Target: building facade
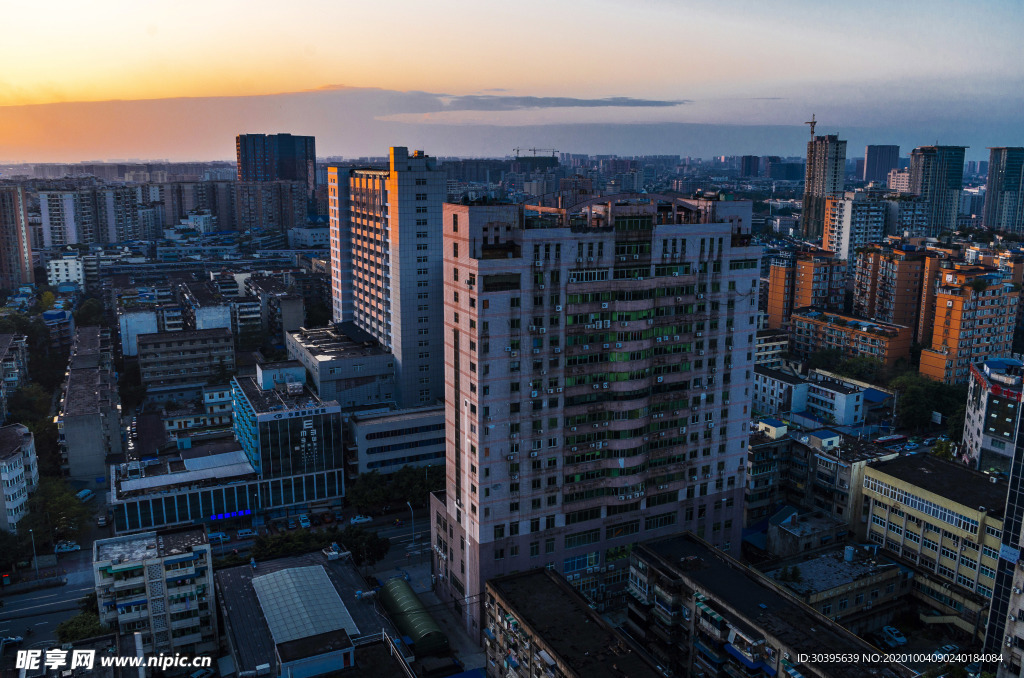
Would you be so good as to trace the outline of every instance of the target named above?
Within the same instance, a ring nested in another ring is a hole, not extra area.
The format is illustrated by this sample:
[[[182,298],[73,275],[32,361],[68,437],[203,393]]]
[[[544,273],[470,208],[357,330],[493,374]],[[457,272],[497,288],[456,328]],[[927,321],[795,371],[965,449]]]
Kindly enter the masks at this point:
[[[330,209],[333,311],[335,322],[351,322],[374,338],[395,357],[396,399],[402,408],[436,403],[444,397],[444,366],[441,359],[442,337],[442,292],[441,212],[446,193],[445,172],[438,167],[436,159],[418,150],[410,154],[405,147],[392,147],[387,170],[345,170],[331,167],[328,173]]]
[[[985,227],[993,230],[1020,233],[1024,228],[1024,202],[1022,192],[1024,177],[1024,147],[999,147],[990,149],[990,158],[986,186],[983,223]]]
[[[826,203],[825,230],[822,248],[834,253],[836,258],[853,264],[858,251],[870,243],[876,242],[882,238],[886,232],[888,210],[888,203],[879,196],[862,191],[848,191],[843,194],[827,198]]]
[[[348,418],[345,433],[347,444],[347,467],[350,478],[376,471],[383,474],[395,472],[406,466],[427,468],[433,466],[443,467],[445,463],[445,411],[442,405],[419,408],[372,410],[353,414]]]
[[[476,599],[488,577],[545,563],[569,577],[580,591],[622,587],[620,573],[604,575],[605,567],[625,558],[631,534],[657,535],[687,527],[727,550],[738,549],[747,436],[745,395],[752,379],[759,254],[749,238],[750,203],[625,194],[582,202],[569,210],[502,204],[445,206],[445,321],[447,490],[432,499],[436,569],[447,577],[439,596],[458,605],[467,627],[479,630],[481,615]]]
[[[899,166],[899,145],[866,145],[865,152],[864,171],[861,179],[865,182],[885,183],[889,174]]]
[[[140,633],[145,654],[164,652],[191,655],[201,655],[217,651],[217,618],[213,580],[213,555],[203,527],[187,526],[178,528],[98,540],[93,544],[93,570],[100,622],[125,635]]]
[[[807,159],[801,223],[801,231],[804,238],[809,239],[820,238],[824,233],[826,214],[826,200],[831,196],[842,194],[845,184],[846,141],[840,139],[835,135],[813,137],[807,147]]]
[[[909,192],[921,196],[927,207],[928,236],[935,236],[945,231],[954,232],[957,228],[957,219],[963,178],[965,146],[926,146],[916,148],[912,151],[909,176]]]
[[[0,529],[8,532],[17,533],[18,524],[28,513],[28,497],[39,485],[39,472],[33,435],[26,426],[19,424],[0,427],[0,478],[3,484],[0,500]]]
[[[919,316],[922,311],[922,291],[924,286],[925,252],[913,245],[899,245],[891,247],[872,245],[860,250],[856,256],[853,301],[853,315],[868,318],[891,324],[911,327],[916,341],[919,325]]]
[[[987,360],[971,366],[962,443],[959,449],[961,457],[975,467],[986,471],[990,470],[1009,472],[1017,445],[1017,436],[1022,398],[1022,361],[1008,358]]]
[[[27,197],[23,187],[0,185],[0,289],[13,290],[24,284],[34,283],[34,276],[31,252],[33,245],[29,223]]]
[[[139,367],[142,383],[147,388],[147,397],[155,401],[193,399],[199,397],[203,387],[213,383],[222,383],[235,372],[235,358],[233,336],[230,329],[219,328],[199,330],[187,330],[138,335],[137,339]]]
[[[900,359],[909,359],[912,340],[912,329],[908,327],[864,320],[848,316],[805,308],[794,311],[791,318],[792,325],[791,350],[797,357],[806,358],[819,351],[833,349],[842,351],[845,356],[864,356],[880,360],[890,367]]]

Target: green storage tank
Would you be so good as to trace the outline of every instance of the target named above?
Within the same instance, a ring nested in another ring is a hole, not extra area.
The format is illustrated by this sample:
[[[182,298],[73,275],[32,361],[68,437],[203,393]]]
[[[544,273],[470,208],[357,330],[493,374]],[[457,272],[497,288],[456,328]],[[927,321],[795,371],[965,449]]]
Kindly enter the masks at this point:
[[[386,582],[380,590],[378,595],[390,618],[401,633],[411,639],[416,656],[437,656],[449,654],[449,642],[447,637],[406,581],[401,578],[393,578]]]

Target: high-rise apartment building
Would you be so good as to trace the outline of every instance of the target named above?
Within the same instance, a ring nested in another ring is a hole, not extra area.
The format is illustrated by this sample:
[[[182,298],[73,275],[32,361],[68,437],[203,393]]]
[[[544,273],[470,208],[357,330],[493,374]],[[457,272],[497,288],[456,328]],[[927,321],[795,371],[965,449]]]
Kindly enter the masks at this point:
[[[838,139],[837,135],[815,136],[807,145],[807,160],[802,208],[801,229],[803,237],[810,239],[822,237],[824,230],[827,198],[842,193],[845,185],[845,173],[846,141]]]
[[[959,452],[960,456],[982,471],[994,470],[1005,473],[1009,472],[1016,448],[1021,405],[1024,400],[1024,393],[1021,361],[1010,358],[1000,358],[971,365],[962,442]]]
[[[1016,232],[1024,231],[1024,201],[1021,193],[1024,180],[1024,147],[998,147],[990,149],[990,157],[984,207],[984,226],[994,230]]]
[[[922,337],[928,345],[921,353],[920,374],[950,384],[967,382],[972,364],[1010,355],[1020,293],[1016,286],[1004,279],[1004,274],[988,267],[942,261],[934,296],[934,317],[931,335]]]
[[[857,316],[912,328],[916,342],[918,337],[919,317],[921,309],[926,253],[912,245],[898,245],[891,247],[872,245],[863,249],[856,255],[853,300],[853,313]]]
[[[0,186],[0,289],[13,290],[26,283],[34,282],[31,250],[33,245],[29,225],[25,190],[20,186]]]
[[[740,177],[758,177],[760,172],[760,156],[746,155],[741,157]]]
[[[439,597],[459,607],[467,626],[479,630],[484,582],[499,574],[546,565],[565,575],[580,591],[623,588],[630,542],[690,529],[728,552],[739,547],[752,372],[760,249],[750,245],[750,203],[689,199],[653,194],[591,199],[567,209],[516,205],[444,205],[444,306],[447,462],[446,491],[431,497],[431,524]]]
[[[79,190],[47,190],[38,192],[42,220],[43,248],[59,248],[73,244],[90,244],[99,241],[99,230],[96,213],[95,194],[90,188]]]
[[[922,146],[914,149],[911,156],[909,179],[909,191],[923,198],[927,205],[928,221],[928,236],[934,236],[946,231],[955,231],[957,227],[957,220],[963,177],[965,146]]]
[[[768,279],[768,295],[766,308],[767,316],[767,329],[776,330],[783,329],[788,321],[794,307],[794,290],[796,270],[795,259],[792,255],[786,255],[774,257],[771,261]]]
[[[853,263],[857,250],[882,238],[885,233],[889,204],[878,195],[862,191],[848,191],[841,195],[832,196],[826,199],[826,212],[823,248],[835,255],[836,259]]]
[[[819,250],[800,253],[793,258],[779,257],[773,260],[769,275],[768,316],[768,329],[779,329],[785,327],[793,310],[806,307],[831,310],[843,309],[846,262],[838,259],[830,252]]]
[[[891,191],[897,193],[910,193],[910,175],[909,170],[897,169],[892,169],[887,176],[887,188]]]
[[[277,134],[244,134],[236,136],[237,179],[241,182],[292,181],[302,182],[305,187],[307,198],[311,198],[316,188],[316,165],[315,138],[311,136],[298,136],[282,133]]]
[[[898,168],[899,160],[899,145],[866,145],[865,152],[864,168],[862,178],[866,182],[885,182],[890,172]]]
[[[351,322],[375,338],[396,357],[396,399],[400,407],[430,404],[444,398],[444,366],[441,352],[443,319],[442,292],[441,212],[446,193],[446,176],[433,158],[418,150],[410,154],[405,147],[391,147],[388,169],[328,169],[333,315],[335,322]]]

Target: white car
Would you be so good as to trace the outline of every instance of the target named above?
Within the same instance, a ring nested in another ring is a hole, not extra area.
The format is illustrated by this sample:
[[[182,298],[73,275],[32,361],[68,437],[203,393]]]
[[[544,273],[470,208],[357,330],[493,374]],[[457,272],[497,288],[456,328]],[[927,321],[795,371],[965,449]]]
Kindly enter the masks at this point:
[[[54,552],[55,554],[75,552],[81,550],[81,546],[77,543],[72,541],[61,541],[55,547]]]
[[[356,515],[351,517],[350,524],[354,525],[359,524],[372,522],[372,518],[368,516],[362,515]]]

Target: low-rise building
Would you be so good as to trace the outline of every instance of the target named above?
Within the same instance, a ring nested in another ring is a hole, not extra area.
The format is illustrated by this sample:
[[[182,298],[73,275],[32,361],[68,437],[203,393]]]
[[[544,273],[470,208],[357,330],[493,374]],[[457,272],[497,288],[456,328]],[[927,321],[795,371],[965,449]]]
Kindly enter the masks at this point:
[[[505,678],[508,674],[549,678],[560,676],[571,678],[661,677],[665,674],[642,654],[633,650],[627,640],[607,623],[599,613],[557,573],[547,569],[534,570],[493,578],[486,583],[484,633],[487,659],[486,674],[489,678]]]
[[[971,366],[962,442],[958,452],[964,461],[979,469],[1009,472],[1017,445],[1017,434],[1024,384],[1021,361],[1008,358],[988,360]]]
[[[787,558],[807,552],[843,542],[849,533],[849,527],[846,521],[839,520],[818,510],[812,511],[801,511],[788,505],[770,518],[767,533],[767,551],[772,557]]]
[[[203,655],[217,651],[217,613],[213,583],[212,552],[203,527],[187,526],[178,528],[98,540],[93,544],[93,570],[100,621],[124,635],[140,633],[145,655],[156,653],[191,655]]]
[[[833,549],[788,562],[764,573],[806,604],[859,635],[873,631],[890,622],[901,606],[901,599],[910,593],[911,570],[884,558],[878,557],[872,548],[840,545]]]
[[[202,389],[210,383],[222,383],[234,373],[235,361],[233,338],[230,329],[218,328],[201,330],[188,330],[139,335],[137,339],[139,367],[142,381],[147,390],[147,398],[155,402],[190,400],[201,398]]]
[[[845,356],[863,356],[882,361],[887,366],[893,366],[899,359],[909,359],[912,340],[912,328],[865,320],[806,307],[793,311],[790,319],[792,328],[791,351],[802,359],[822,350],[835,349],[842,351]]]
[[[821,374],[811,371],[806,379],[798,375],[762,366],[755,366],[754,412],[769,415],[785,415],[797,421],[802,426],[812,427],[822,423],[840,426],[855,426],[864,422],[866,409],[862,389],[852,387]]]
[[[28,496],[38,487],[39,475],[33,435],[28,428],[20,424],[14,424],[9,426],[0,427],[0,480],[2,480],[2,495],[0,495],[0,529],[9,532],[17,532],[18,523],[28,512]]]
[[[47,264],[47,282],[52,288],[62,283],[71,282],[78,284],[80,288],[84,289],[86,280],[84,265],[82,259],[75,255],[52,258]]]
[[[760,421],[757,430],[752,431],[748,444],[748,461],[746,467],[746,480],[744,510],[744,527],[748,528],[759,522],[768,518],[782,503],[782,470],[788,467],[791,443],[786,425],[780,421],[768,418]]]
[[[354,413],[349,416],[345,431],[348,478],[353,478],[361,474],[376,471],[386,475],[407,466],[422,467],[445,466],[445,414],[443,405],[403,409],[377,409]]]
[[[913,594],[922,602],[933,607],[939,613],[920,617],[926,623],[948,623],[978,639],[983,639],[999,561],[1004,509],[1007,501],[1007,484],[996,477],[969,470],[961,464],[943,461],[932,455],[911,455],[869,465],[865,472],[862,487],[865,509],[870,517],[868,538],[888,555],[914,569]]]
[[[629,598],[626,628],[631,636],[656,658],[660,666],[679,676],[799,676],[821,678],[860,678],[867,675],[883,678],[914,675],[902,665],[878,662],[829,662],[818,659],[824,652],[863,657],[879,651],[833,620],[779,587],[776,583],[689,533],[637,544],[630,554]]]
[[[62,454],[62,467],[71,478],[86,480],[105,477],[107,472],[106,460],[109,455],[119,455],[122,450],[121,423],[121,408],[113,364],[109,331],[98,327],[83,327],[78,330],[72,347],[57,420],[58,435]]]
[[[289,357],[303,364],[320,397],[327,400],[336,400],[343,409],[389,404],[395,402],[395,358],[371,336],[348,322],[344,329],[340,326],[309,329],[304,328],[284,334]]]

